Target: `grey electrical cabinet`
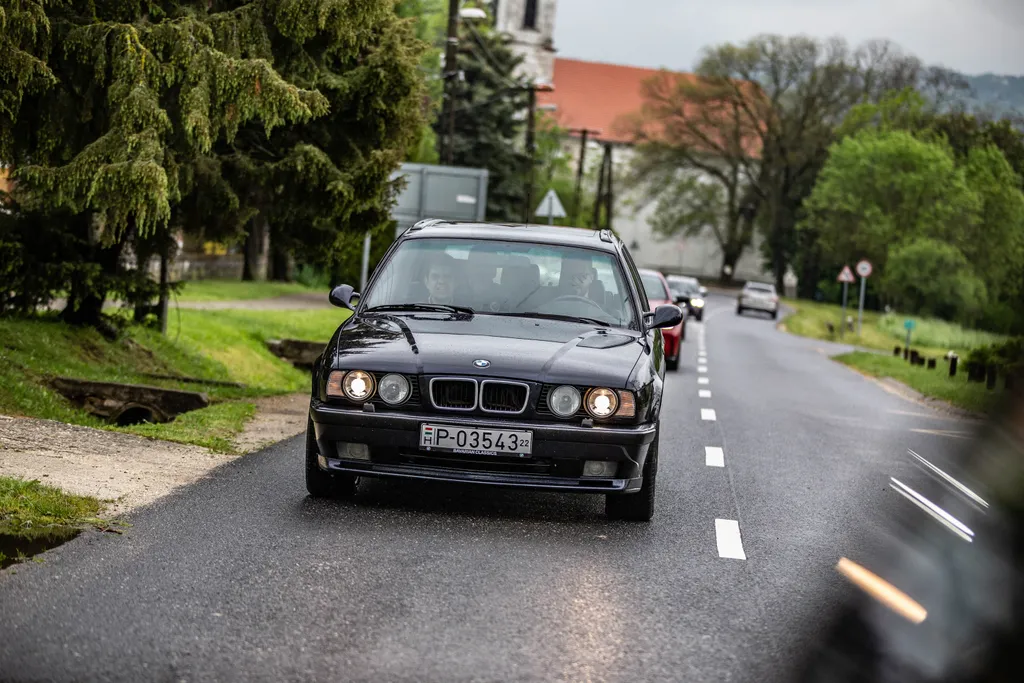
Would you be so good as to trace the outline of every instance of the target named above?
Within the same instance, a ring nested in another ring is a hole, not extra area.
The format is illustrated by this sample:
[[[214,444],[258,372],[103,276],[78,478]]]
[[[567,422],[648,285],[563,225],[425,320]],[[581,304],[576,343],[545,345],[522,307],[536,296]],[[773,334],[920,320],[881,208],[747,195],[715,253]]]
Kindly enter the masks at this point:
[[[485,217],[488,181],[488,169],[481,169],[410,163],[405,163],[392,174],[392,179],[404,177],[406,181],[405,187],[400,193],[392,210],[392,218],[397,220],[396,237],[420,220],[431,218],[465,221],[483,221]]]

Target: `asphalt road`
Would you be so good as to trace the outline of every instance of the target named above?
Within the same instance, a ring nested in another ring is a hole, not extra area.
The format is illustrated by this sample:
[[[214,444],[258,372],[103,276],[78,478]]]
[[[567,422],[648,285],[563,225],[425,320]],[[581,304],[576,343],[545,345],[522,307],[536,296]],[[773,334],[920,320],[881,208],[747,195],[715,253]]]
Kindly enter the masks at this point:
[[[900,398],[828,358],[833,346],[780,333],[768,317],[736,316],[730,299],[712,295],[704,324],[688,327],[682,366],[667,382],[656,520],[648,525],[607,522],[601,498],[373,481],[362,484],[356,503],[313,501],[304,495],[299,437],[223,466],[209,478],[135,514],[125,535],[90,533],[44,555],[44,563],[26,563],[0,574],[0,676],[3,680],[238,681],[344,680],[349,681],[696,681],[783,680],[790,662],[811,647],[832,605],[849,589],[833,568],[842,555],[867,565],[887,549],[889,517],[902,505],[887,487],[890,474],[912,482],[916,471],[903,456],[908,446],[942,465],[954,458],[971,427]]]

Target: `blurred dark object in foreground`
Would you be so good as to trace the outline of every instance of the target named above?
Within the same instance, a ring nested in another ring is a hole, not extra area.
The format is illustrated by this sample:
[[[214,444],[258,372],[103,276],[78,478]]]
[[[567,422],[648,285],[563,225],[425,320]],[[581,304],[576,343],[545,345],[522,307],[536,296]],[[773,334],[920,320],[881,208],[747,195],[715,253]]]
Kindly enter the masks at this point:
[[[1006,401],[968,445],[954,472],[936,466],[925,457],[912,452],[907,455],[926,473],[926,486],[890,479],[890,492],[906,504],[907,516],[892,521],[898,550],[877,565],[865,569],[844,557],[836,567],[853,588],[854,598],[846,603],[811,652],[807,652],[795,681],[937,681],[1024,681],[1024,466],[1024,377],[1016,376]]]

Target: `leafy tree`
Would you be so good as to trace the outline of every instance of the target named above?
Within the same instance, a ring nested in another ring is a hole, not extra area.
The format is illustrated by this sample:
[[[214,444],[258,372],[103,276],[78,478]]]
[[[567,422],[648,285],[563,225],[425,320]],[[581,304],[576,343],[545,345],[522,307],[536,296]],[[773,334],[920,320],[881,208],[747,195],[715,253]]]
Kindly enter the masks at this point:
[[[439,113],[443,95],[443,80],[441,76],[441,66],[445,36],[445,24],[447,8],[443,0],[399,0],[396,9],[398,16],[415,20],[415,36],[428,45],[420,61],[420,69],[424,75],[427,92],[423,105],[423,110],[427,120],[421,125],[416,140],[409,148],[406,160],[415,163],[424,163],[435,164],[439,162],[437,147],[437,137],[433,129],[433,124]]]
[[[666,236],[678,232],[697,235],[711,228],[723,255],[719,278],[724,282],[730,281],[737,262],[751,241],[754,229],[753,185],[756,181],[758,152],[753,122],[742,114],[747,99],[757,94],[752,88],[738,89],[729,83],[662,72],[642,85],[644,105],[641,112],[618,123],[619,128],[631,135],[637,148],[630,185],[644,189],[648,201],[657,199],[660,217],[655,219],[659,232]],[[697,180],[697,173],[707,178],[708,184]]]
[[[890,247],[883,281],[884,287],[901,310],[911,313],[943,318],[971,324],[979,317],[987,301],[987,291],[984,283],[975,273],[965,255],[953,245],[929,238],[919,238],[908,243]]]
[[[945,240],[955,245],[962,245],[971,237],[980,207],[979,199],[969,186],[962,171],[956,167],[952,154],[947,147],[922,141],[903,131],[883,132],[865,131],[835,144],[812,192],[805,204],[806,216],[803,228],[812,231],[824,255],[845,263],[867,257],[883,272],[889,246],[925,236]]]
[[[0,157],[16,168],[18,208],[58,236],[74,240],[80,266],[53,288],[70,287],[68,320],[96,323],[107,293],[141,287],[139,273],[125,273],[122,255],[126,242],[161,249],[169,240],[168,229],[204,227],[236,236],[244,224],[272,226],[282,250],[305,250],[307,255],[324,254],[343,229],[369,228],[386,220],[391,186],[389,176],[419,122],[419,54],[408,23],[397,19],[392,1],[299,0],[154,2],[108,0],[80,3],[7,0],[0,4],[6,28],[0,35],[4,66],[0,89]]]
[[[487,28],[478,29],[468,22],[461,22],[457,64],[464,77],[455,80],[453,91],[455,126],[452,160],[453,165],[489,169],[487,219],[498,221],[522,221],[525,196],[525,188],[529,159],[523,148],[525,116],[528,106],[528,83],[514,73],[523,59],[512,52],[509,38]],[[435,123],[435,135],[446,136],[448,122],[441,116]]]
[[[781,289],[783,276],[802,248],[795,228],[800,209],[826,159],[836,126],[857,102],[878,99],[891,88],[914,84],[930,73],[914,58],[903,55],[893,44],[879,40],[852,50],[843,40],[818,41],[800,36],[760,35],[740,45],[729,43],[707,48],[696,69],[697,81],[681,79],[674,89],[659,88],[645,93],[648,111],[641,119],[630,122],[637,141],[649,143],[641,149],[641,169],[656,164],[699,170],[716,178],[710,167],[736,169],[736,183],[728,173],[724,179],[725,197],[743,197],[741,203],[722,202],[720,245],[725,253],[740,255],[752,240],[751,214],[764,232],[768,259]],[[703,201],[686,190],[701,189],[684,176],[668,194],[680,202]],[[802,281],[816,282],[817,260],[804,258],[811,272]],[[660,203],[662,210],[685,216],[686,208],[671,209],[667,196]],[[937,90],[946,83],[940,77],[933,75]],[[674,218],[660,222],[665,229],[674,223]],[[665,154],[665,146],[675,149],[675,155]]]

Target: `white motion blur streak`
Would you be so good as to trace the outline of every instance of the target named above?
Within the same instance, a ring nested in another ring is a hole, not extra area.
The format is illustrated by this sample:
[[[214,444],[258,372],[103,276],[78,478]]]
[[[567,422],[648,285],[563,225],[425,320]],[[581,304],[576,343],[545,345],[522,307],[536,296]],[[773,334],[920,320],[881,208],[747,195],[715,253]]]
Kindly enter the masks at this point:
[[[890,477],[890,486],[895,490],[963,539],[969,542],[973,542],[974,532],[961,522],[937,505],[895,478]]]

